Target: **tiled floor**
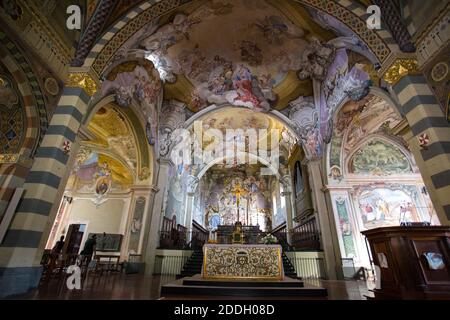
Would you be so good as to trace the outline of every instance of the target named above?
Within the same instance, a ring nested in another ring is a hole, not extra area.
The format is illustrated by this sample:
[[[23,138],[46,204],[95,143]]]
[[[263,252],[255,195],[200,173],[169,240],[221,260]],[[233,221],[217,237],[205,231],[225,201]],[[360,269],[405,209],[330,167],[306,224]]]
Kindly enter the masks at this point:
[[[99,278],[89,278],[83,285],[82,290],[71,290],[67,289],[65,282],[53,280],[51,283],[27,294],[14,298],[17,299],[79,299],[84,300],[89,299],[112,300],[134,300],[165,299],[169,300],[176,299],[236,299],[236,297],[224,297],[180,296],[160,297],[160,286],[175,280],[175,276],[152,276],[116,274]],[[305,280],[306,284],[324,287],[328,289],[328,299],[335,300],[366,300],[365,295],[373,296],[368,290],[374,287],[373,283],[362,281],[333,281]],[[248,299],[254,299],[249,296]]]

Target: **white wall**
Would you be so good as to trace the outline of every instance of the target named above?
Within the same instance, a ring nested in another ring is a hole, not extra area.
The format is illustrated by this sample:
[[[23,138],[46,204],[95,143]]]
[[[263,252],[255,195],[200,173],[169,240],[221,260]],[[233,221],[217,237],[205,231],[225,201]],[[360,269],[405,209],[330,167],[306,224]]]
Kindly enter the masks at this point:
[[[92,201],[91,199],[74,198],[70,208],[66,225],[66,232],[70,224],[86,224],[86,229],[82,241],[81,248],[83,247],[89,233],[108,233],[125,235],[129,206],[129,199],[109,199],[97,207]],[[124,245],[122,242],[122,249]]]

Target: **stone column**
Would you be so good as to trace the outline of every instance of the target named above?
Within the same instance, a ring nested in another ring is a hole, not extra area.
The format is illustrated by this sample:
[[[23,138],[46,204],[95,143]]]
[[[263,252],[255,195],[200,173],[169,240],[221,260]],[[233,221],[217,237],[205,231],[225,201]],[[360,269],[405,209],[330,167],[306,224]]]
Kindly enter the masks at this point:
[[[83,68],[72,68],[62,94],[41,144],[37,152],[32,166],[24,184],[25,193],[2,243],[0,249],[0,298],[6,296],[25,292],[38,286],[42,270],[40,262],[45,242],[43,235],[52,223],[49,218],[53,207],[57,210],[62,193],[64,177],[68,173],[69,158],[73,158],[73,153],[69,149],[75,142],[82,118],[86,114],[87,108],[92,96],[97,90],[99,83],[95,74],[90,70]]]
[[[444,225],[450,225],[450,124],[433,93],[429,87],[424,76],[419,72],[415,55],[403,56],[393,59],[390,65],[383,66],[381,72],[385,81],[389,83],[397,96],[400,104],[400,111],[406,118],[414,136],[410,141],[410,148],[413,154],[440,221]]]
[[[324,191],[324,186],[322,177],[320,160],[310,160],[307,164],[314,205],[316,221],[320,230],[321,242],[325,257],[327,275],[330,280],[342,279],[342,265],[336,227],[334,220],[332,211],[327,206],[327,201]]]
[[[146,227],[146,233],[147,241],[145,247],[143,259],[145,263],[145,275],[152,275],[154,270],[156,249],[159,244],[161,219],[164,214],[162,210],[165,190],[168,186],[169,170],[173,165],[170,160],[163,159],[159,159],[159,168],[157,178],[157,186],[156,191],[151,209],[151,215],[148,211],[149,228]]]

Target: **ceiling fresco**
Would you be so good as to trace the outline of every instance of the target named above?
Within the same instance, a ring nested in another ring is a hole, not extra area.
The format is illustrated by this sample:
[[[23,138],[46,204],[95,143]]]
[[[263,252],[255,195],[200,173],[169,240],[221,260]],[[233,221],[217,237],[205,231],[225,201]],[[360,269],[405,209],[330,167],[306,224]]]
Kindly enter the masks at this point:
[[[206,0],[189,2],[177,10],[152,21],[131,36],[121,47],[110,62],[110,69],[102,88],[103,94],[114,93],[118,105],[125,107],[137,101],[147,121],[147,136],[149,144],[155,144],[158,122],[156,115],[160,106],[160,98],[185,102],[187,117],[209,106],[244,107],[257,112],[280,110],[296,124],[295,130],[303,145],[307,159],[316,159],[322,157],[324,145],[330,142],[333,129],[333,116],[341,102],[348,97],[355,102],[362,100],[369,93],[369,87],[380,84],[368,47],[351,31],[327,16],[293,1],[253,0]],[[223,122],[227,119],[218,119],[217,123]],[[145,59],[148,65],[141,65]]]
[[[368,174],[387,175],[395,173],[410,172],[412,171],[410,164],[398,147],[385,142],[391,140],[399,145],[406,146],[404,141],[392,135],[392,129],[401,122],[402,118],[385,100],[372,94],[370,94],[359,101],[350,100],[340,108],[334,120],[333,135],[331,142],[329,166],[331,170],[331,177],[337,179],[342,178],[342,165],[350,156],[354,155],[349,165],[350,172]],[[369,136],[378,137],[385,137],[385,140],[367,141]]]
[[[133,174],[126,165],[113,155],[103,153],[90,149],[86,147],[82,147],[78,154],[76,163],[72,174],[69,179],[67,186],[74,191],[82,193],[94,193],[99,181],[106,181],[109,189],[116,191],[122,190],[133,184]]]
[[[306,76],[298,78],[295,74],[313,67],[317,69],[319,65],[311,65],[307,55],[315,54],[315,45],[324,39],[319,32],[329,37],[328,32],[317,25],[312,28],[310,19],[302,19],[299,13],[293,15],[293,9],[287,4],[270,1],[240,0],[231,1],[208,1],[193,10],[175,14],[164,25],[149,26],[132,40],[139,43],[139,48],[144,51],[146,58],[153,62],[161,77],[166,83],[168,96],[177,96],[187,103],[192,111],[197,111],[211,104],[228,104],[246,107],[265,112],[271,108],[282,108],[288,105],[285,96],[312,95],[311,81]],[[182,86],[185,90],[177,90],[177,86]],[[221,30],[219,34],[210,30]],[[130,48],[134,45],[128,44],[124,47]],[[129,48],[130,53],[136,51]],[[312,34],[311,29],[318,33]]]
[[[102,95],[114,94],[116,103],[121,107],[125,108],[130,106],[134,102],[138,107],[139,111],[146,122],[146,132],[148,143],[151,145],[155,144],[157,132],[157,113],[158,105],[162,91],[162,85],[157,71],[149,61],[128,61],[113,68],[108,74],[102,85]]]
[[[249,130],[254,129],[257,135],[257,141],[260,147],[265,150],[270,150],[272,145],[271,142],[271,134],[277,130],[280,134],[284,129],[284,124],[274,116],[263,113],[256,113],[246,109],[236,109],[232,107],[225,107],[213,112],[209,113],[201,119],[201,124],[203,132],[203,145],[204,149],[213,149],[219,142],[225,140],[220,140],[221,136],[219,135],[215,135],[210,129],[218,129],[222,134],[224,139],[226,139],[226,129],[234,130],[241,129],[245,132]],[[263,134],[259,134],[260,129],[266,130]],[[281,133],[278,139],[282,139]],[[246,140],[246,146],[250,142]]]
[[[118,110],[118,106],[113,102],[100,108],[92,118],[87,125],[86,135],[91,138],[81,142],[81,146],[66,189],[82,193],[93,193],[97,196],[93,199],[99,204],[103,201],[108,192],[125,192],[133,185],[148,178],[150,174],[147,163],[143,163],[139,144],[135,135],[136,127],[132,128],[132,122],[127,114]]]
[[[174,82],[173,74],[184,74],[195,87],[192,97],[194,104],[197,108],[213,103],[229,103],[264,110],[268,110],[276,98],[271,89],[283,80],[289,70],[299,69],[297,55],[304,50],[307,43],[304,39],[304,31],[280,16],[274,15],[267,5],[258,6],[252,1],[234,1],[230,3],[212,3],[197,10],[188,16],[181,14],[176,15],[171,23],[161,27],[152,35],[144,40],[141,44],[148,51],[151,59],[167,71],[166,81]],[[217,25],[221,26],[221,35],[210,33]]]

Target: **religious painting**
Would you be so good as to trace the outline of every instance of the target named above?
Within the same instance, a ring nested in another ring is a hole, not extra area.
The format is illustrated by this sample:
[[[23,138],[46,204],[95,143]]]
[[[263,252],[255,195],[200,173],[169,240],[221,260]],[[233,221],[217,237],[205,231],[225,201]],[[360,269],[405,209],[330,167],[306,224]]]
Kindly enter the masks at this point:
[[[350,162],[350,172],[364,174],[387,175],[397,173],[411,173],[412,171],[410,163],[404,154],[396,147],[389,143],[379,140],[371,140],[361,148],[355,152]]]
[[[120,252],[123,236],[122,234],[97,233],[89,233],[88,238],[93,238],[91,237],[95,234],[97,236],[96,243],[96,250],[106,252]]]
[[[102,153],[94,152],[86,147],[81,147],[79,152],[71,175],[68,184],[72,186],[75,191],[86,194],[94,194],[97,203],[104,200],[106,195],[112,192],[119,192],[127,189],[132,184],[133,180],[132,174],[128,168],[124,166],[121,162],[111,156]]]
[[[418,209],[417,194],[414,190],[415,187],[400,186],[399,188],[392,188],[386,187],[372,188],[362,191],[358,197],[358,202],[360,217],[365,228],[368,229],[385,226],[398,226],[402,222],[419,222],[423,221]],[[430,220],[427,216],[425,220]]]
[[[98,179],[96,183],[95,191],[97,195],[104,195],[108,192],[109,188],[110,181],[109,179],[105,177],[102,177]]]
[[[162,84],[159,78],[158,72],[150,62],[142,63],[138,63],[135,61],[130,61],[117,66],[107,75],[107,79],[102,83],[102,92],[104,95],[113,93],[115,97],[115,102],[122,107],[129,107],[134,99],[138,104],[143,115],[146,120],[146,132],[148,143],[152,145],[156,142],[157,116],[158,105],[162,91]]]
[[[237,106],[242,106],[259,111],[267,111],[276,104],[278,98],[273,89],[285,80],[289,71],[300,71],[299,57],[309,44],[305,39],[306,31],[293,23],[269,4],[263,1],[247,0],[236,0],[231,3],[210,1],[189,14],[178,13],[166,24],[155,29],[139,42],[140,50],[144,50],[148,60],[152,61],[159,73],[162,80],[171,83],[176,82],[177,77],[185,76],[192,85],[191,100],[189,104],[197,111],[209,105],[227,103]],[[221,26],[222,32],[220,37],[216,37],[212,34],[204,31],[214,29],[217,25]]]
[[[259,225],[262,230],[271,226],[272,203],[268,186],[269,182],[267,176],[260,176],[258,171],[254,168],[254,170],[244,167],[227,170],[222,166],[216,165],[206,173],[202,180],[202,192],[207,195],[204,202],[205,224],[212,229],[216,229],[218,225],[234,225],[238,220],[245,225]]]

